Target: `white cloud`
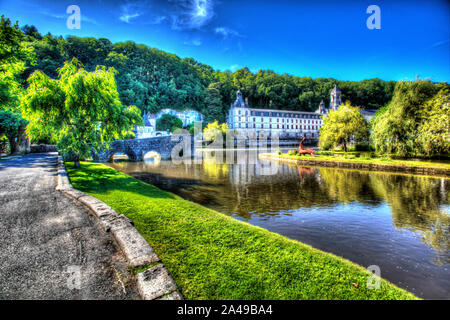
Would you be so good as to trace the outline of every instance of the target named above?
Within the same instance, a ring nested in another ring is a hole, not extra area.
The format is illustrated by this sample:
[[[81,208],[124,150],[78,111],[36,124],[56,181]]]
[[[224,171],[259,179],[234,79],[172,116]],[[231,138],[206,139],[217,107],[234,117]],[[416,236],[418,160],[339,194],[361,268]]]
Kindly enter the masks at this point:
[[[167,19],[167,17],[165,16],[155,16],[147,23],[154,24],[159,24],[163,22],[163,21]]]
[[[450,43],[450,39],[446,39],[448,40],[444,40],[433,43],[434,44],[430,47],[434,48],[442,46],[447,44]]]
[[[119,17],[120,20],[126,23],[130,23],[135,19],[141,16],[145,13],[146,3],[136,3],[130,2],[125,4],[120,7],[121,14]]]
[[[234,30],[227,27],[218,27],[214,29],[214,31],[215,33],[222,36],[223,38],[227,38],[231,36],[233,36],[242,38],[245,37],[238,32]]]
[[[120,20],[127,23],[130,23],[130,19],[133,19],[138,17],[141,15],[138,13],[130,14],[126,14],[126,13],[119,17]]]
[[[175,6],[170,16],[172,21],[172,28],[177,30],[190,29],[198,29],[202,27],[212,20],[211,19],[216,15],[215,14],[213,9],[214,5],[212,0],[174,0]]]
[[[185,41],[184,44],[190,46],[200,46],[202,45],[202,41],[199,39],[192,39],[194,40]]]

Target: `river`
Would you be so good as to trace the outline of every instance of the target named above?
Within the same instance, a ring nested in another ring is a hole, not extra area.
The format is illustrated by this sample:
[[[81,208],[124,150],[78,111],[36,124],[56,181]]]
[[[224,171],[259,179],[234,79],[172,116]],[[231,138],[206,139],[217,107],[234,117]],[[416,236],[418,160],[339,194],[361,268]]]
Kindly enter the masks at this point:
[[[258,160],[254,163],[219,164],[214,161],[204,161],[200,164],[174,164],[170,161],[151,159],[143,162],[130,162],[122,161],[109,164],[114,168],[141,180],[228,215],[346,258],[365,267],[373,265],[379,266],[383,277],[422,298],[435,299],[450,299],[450,179],[379,172],[331,168],[305,167],[283,164],[271,164],[276,170],[270,174],[263,174],[263,168],[271,163]]]

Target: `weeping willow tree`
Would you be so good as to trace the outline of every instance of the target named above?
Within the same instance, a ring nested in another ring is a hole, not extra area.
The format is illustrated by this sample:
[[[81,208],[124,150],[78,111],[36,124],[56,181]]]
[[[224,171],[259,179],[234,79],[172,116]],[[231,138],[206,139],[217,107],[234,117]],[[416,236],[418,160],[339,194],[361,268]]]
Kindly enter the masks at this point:
[[[442,89],[431,99],[424,105],[424,110],[422,119],[418,129],[417,143],[421,154],[428,156],[450,154],[450,86],[448,84]]]
[[[402,157],[409,157],[419,155],[425,155],[430,156],[449,152],[449,124],[450,120],[449,105],[449,84],[434,84],[430,81],[418,80],[420,81],[401,81],[397,83],[392,101],[383,111],[373,119],[371,139],[378,153],[391,154]]]
[[[108,147],[113,140],[123,138],[133,126],[142,122],[139,109],[135,106],[124,107],[120,101],[114,76],[116,72],[113,68],[107,69],[103,66],[97,66],[94,72],[87,72],[76,58],[66,63],[58,71],[58,79],[52,79],[40,71],[35,71],[28,79],[29,86],[21,101],[23,112],[29,123],[27,130],[28,135],[33,139],[38,139],[42,137],[48,137],[57,144],[59,150],[64,154],[72,153],[76,168],[80,166],[80,159],[89,157],[92,150],[97,151]]]

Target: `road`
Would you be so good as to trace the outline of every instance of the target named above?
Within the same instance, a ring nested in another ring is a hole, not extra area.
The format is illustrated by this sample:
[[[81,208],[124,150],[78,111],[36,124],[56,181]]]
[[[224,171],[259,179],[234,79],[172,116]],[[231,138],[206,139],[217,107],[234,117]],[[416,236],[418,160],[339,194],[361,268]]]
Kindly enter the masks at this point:
[[[102,230],[94,217],[85,207],[55,190],[57,157],[55,152],[45,154],[31,154],[6,160],[0,160],[0,299],[138,299],[133,282],[127,273],[125,260],[121,252],[117,249],[111,236]]]

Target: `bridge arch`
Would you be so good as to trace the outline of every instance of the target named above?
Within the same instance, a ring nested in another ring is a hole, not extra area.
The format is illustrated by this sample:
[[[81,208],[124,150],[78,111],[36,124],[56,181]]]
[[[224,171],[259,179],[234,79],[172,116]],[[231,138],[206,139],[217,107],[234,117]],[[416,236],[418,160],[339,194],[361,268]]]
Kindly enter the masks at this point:
[[[161,137],[157,137],[141,139],[121,140],[114,141],[110,146],[109,149],[98,152],[93,152],[92,157],[94,161],[103,162],[110,162],[115,154],[119,152],[126,154],[129,157],[130,161],[143,161],[145,155],[151,152],[155,152],[159,154],[162,159],[170,159],[173,147],[179,143],[184,137],[177,138],[173,138],[173,136],[163,136]],[[193,138],[190,135],[191,141],[191,147],[194,147]]]
[[[146,152],[143,156],[143,160],[144,159],[161,158],[161,155],[156,151],[150,151]]]

